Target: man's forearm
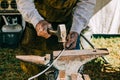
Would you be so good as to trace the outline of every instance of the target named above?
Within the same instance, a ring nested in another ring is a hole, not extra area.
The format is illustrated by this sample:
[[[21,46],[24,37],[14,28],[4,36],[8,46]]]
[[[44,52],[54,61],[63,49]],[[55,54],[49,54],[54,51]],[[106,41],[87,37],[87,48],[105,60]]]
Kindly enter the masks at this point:
[[[71,31],[77,32],[79,35],[80,33],[87,25],[89,21],[93,14],[95,5],[96,4],[96,0],[80,0],[80,2],[78,2],[74,10],[73,17],[73,23],[71,29]]]
[[[19,11],[22,15],[25,21],[26,21],[33,24],[34,27],[36,27],[36,25],[40,20],[44,20],[43,19],[35,8],[34,1],[35,0],[16,0],[17,6],[17,7]]]

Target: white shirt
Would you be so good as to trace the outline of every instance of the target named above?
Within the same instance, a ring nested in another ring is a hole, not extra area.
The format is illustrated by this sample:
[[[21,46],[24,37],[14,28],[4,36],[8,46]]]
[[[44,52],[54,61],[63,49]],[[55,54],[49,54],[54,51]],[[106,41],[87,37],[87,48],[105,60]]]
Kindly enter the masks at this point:
[[[79,35],[80,33],[87,25],[89,21],[93,14],[95,5],[96,4],[96,0],[81,0],[78,2],[77,3],[73,10],[73,21],[72,26],[70,31],[73,31],[78,33]],[[34,27],[36,27],[36,25],[40,20],[44,20],[44,18],[40,15],[35,7],[34,2],[34,0],[16,0],[17,6],[17,7],[19,11],[22,15],[25,21],[26,21],[33,24]]]

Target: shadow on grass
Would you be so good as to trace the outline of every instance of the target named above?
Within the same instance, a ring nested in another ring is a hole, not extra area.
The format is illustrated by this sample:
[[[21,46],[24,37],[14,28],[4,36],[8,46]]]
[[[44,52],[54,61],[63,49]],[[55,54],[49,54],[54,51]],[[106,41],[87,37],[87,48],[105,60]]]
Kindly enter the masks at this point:
[[[118,68],[114,68],[110,66],[112,65],[108,64],[103,64],[105,63],[101,60],[100,62],[100,60],[96,62],[97,59],[96,59],[94,60],[93,60],[90,62],[86,64],[85,65],[84,69],[84,73],[89,75],[91,79],[92,80],[119,80],[120,78],[120,67]]]
[[[15,58],[16,53],[20,51],[19,50],[13,49],[0,49],[0,80],[27,80],[27,79],[30,75],[25,74],[21,69],[20,66],[20,61]]]

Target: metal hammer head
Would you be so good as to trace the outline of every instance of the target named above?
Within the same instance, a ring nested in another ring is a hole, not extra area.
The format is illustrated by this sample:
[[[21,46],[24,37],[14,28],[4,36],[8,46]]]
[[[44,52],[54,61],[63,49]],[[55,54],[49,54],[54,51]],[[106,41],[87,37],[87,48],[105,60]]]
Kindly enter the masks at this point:
[[[58,24],[57,30],[58,31],[56,31],[49,29],[48,31],[49,33],[57,36],[58,38],[58,42],[64,42],[62,43],[66,42],[66,29],[65,24],[60,24],[59,26]]]
[[[59,24],[57,30],[58,42],[66,42],[66,28],[64,24],[60,24],[60,26]]]

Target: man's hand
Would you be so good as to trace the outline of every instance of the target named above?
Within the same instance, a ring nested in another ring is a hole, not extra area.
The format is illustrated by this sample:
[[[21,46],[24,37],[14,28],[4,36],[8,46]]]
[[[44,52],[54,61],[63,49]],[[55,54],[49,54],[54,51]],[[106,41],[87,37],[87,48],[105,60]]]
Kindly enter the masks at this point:
[[[76,47],[76,45],[78,37],[78,33],[76,32],[70,32],[67,37],[66,48],[69,49],[75,49]]]
[[[36,28],[37,35],[43,37],[47,39],[48,38],[52,35],[48,34],[47,30],[49,29],[47,28],[51,28],[51,24],[44,20],[41,21],[37,24],[35,30]]]

